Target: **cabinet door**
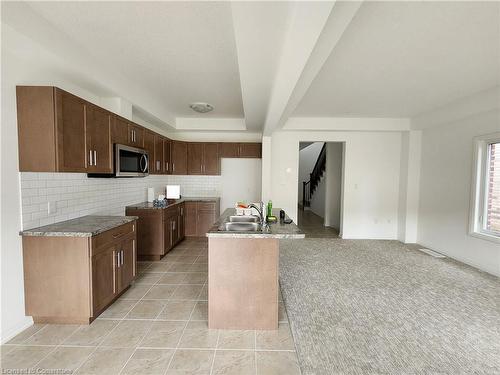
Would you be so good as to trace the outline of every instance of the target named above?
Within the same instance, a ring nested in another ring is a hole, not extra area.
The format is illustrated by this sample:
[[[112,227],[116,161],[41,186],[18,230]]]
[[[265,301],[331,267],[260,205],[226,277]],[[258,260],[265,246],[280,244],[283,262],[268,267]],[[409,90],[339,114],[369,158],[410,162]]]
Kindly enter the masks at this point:
[[[171,174],[171,144],[170,140],[164,138],[163,142],[163,146],[164,152],[163,150],[164,164],[163,169],[165,174]]]
[[[239,146],[239,157],[244,158],[261,158],[262,153],[261,150],[262,146],[261,143],[240,143]]]
[[[197,236],[205,236],[205,235],[212,226],[215,221],[215,212],[211,211],[199,210],[197,213]]]
[[[238,158],[239,156],[239,144],[237,143],[228,143],[224,142],[219,144],[219,153],[221,158]]]
[[[162,174],[163,172],[163,166],[164,162],[163,151],[164,153],[163,146],[163,137],[159,136],[160,135],[155,135],[155,145],[154,162],[152,166],[152,167],[155,171],[156,174]]]
[[[88,162],[85,144],[85,102],[77,97],[74,96],[61,90],[56,90],[57,138],[58,171],[65,172],[86,172],[87,168]]]
[[[164,254],[168,252],[173,246],[172,237],[172,224],[170,218],[171,217],[166,217],[164,221]]]
[[[216,175],[220,174],[220,160],[218,150],[218,143],[205,143],[204,146],[203,169],[203,175]]]
[[[187,167],[187,171],[189,175],[198,175],[203,174],[203,143],[189,143],[187,147],[187,154],[188,160]]]
[[[144,138],[144,149],[148,152],[148,156],[150,161],[149,172],[151,174],[156,174],[156,168],[153,168],[154,166],[152,162],[154,160],[155,146],[155,133],[149,131],[145,131]]]
[[[118,261],[117,251],[114,246],[92,257],[92,280],[93,316],[96,316],[98,312],[104,308],[115,296],[118,291],[117,279],[115,277],[117,274],[118,268],[117,259]]]
[[[176,214],[170,218],[172,227],[172,242],[174,245],[177,244],[177,243],[179,239],[179,234],[178,215]]]
[[[184,215],[184,219],[185,229],[184,227],[185,236],[196,236],[197,234],[197,206],[196,202],[186,202],[185,205]]]
[[[119,291],[121,291],[127,287],[132,282],[136,275],[136,242],[134,238],[130,238],[132,239],[124,240],[120,245],[121,256],[120,258],[121,262],[120,267],[120,274]]]
[[[112,152],[110,124],[111,115],[106,111],[89,104],[86,107],[86,135],[87,151],[86,153],[89,159],[88,172],[101,173],[113,173],[112,158]]]
[[[184,239],[185,235],[185,207],[184,203],[180,205],[179,210],[179,240],[180,240]]]
[[[138,147],[142,148],[144,145],[144,133],[145,129],[141,126],[130,123],[129,124],[129,144],[134,147]]]
[[[171,160],[172,164],[172,174],[179,175],[187,175],[187,143],[174,141],[172,144]]]
[[[120,117],[115,116],[112,125],[112,143],[115,144],[115,143],[120,144],[129,145],[129,135],[128,122]]]

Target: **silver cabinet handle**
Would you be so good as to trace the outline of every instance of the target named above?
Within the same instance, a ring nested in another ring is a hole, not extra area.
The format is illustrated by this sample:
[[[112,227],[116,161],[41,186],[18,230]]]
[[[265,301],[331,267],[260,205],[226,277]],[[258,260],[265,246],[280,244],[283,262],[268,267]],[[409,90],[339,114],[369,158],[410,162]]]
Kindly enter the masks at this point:
[[[94,165],[97,166],[97,151],[95,150],[93,151],[94,157]]]
[[[121,250],[121,263],[122,267],[124,263],[124,252],[125,251]]]
[[[117,268],[119,268],[121,263],[120,258],[120,252],[117,252],[116,257],[117,255]]]
[[[89,150],[89,165],[91,166],[93,165],[92,154],[92,150]]]
[[[166,170],[168,173],[169,167],[169,162],[166,162]]]
[[[161,168],[161,161],[157,160],[156,164],[156,168],[158,172]]]
[[[172,170],[174,173],[175,169],[175,164],[173,161],[172,166]]]

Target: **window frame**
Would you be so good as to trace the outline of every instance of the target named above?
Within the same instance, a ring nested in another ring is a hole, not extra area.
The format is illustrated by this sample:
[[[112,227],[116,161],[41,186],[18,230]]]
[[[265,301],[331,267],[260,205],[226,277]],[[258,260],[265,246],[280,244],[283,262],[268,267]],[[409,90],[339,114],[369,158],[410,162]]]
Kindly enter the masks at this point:
[[[473,168],[471,192],[471,205],[469,223],[469,235],[490,241],[500,243],[500,232],[489,231],[485,229],[486,222],[488,185],[487,181],[488,173],[488,168],[490,160],[489,149],[489,144],[500,143],[500,132],[490,134],[481,136],[474,138],[474,151]]]

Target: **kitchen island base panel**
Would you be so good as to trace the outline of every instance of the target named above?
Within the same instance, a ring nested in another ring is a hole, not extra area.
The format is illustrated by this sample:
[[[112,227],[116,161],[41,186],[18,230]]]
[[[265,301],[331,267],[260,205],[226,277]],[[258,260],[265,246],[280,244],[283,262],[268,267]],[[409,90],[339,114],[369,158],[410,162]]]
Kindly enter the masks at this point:
[[[209,310],[208,322],[209,328],[220,329],[249,330],[278,330],[278,271],[279,243],[278,239],[266,238],[218,238],[209,238],[209,262],[208,302]]]

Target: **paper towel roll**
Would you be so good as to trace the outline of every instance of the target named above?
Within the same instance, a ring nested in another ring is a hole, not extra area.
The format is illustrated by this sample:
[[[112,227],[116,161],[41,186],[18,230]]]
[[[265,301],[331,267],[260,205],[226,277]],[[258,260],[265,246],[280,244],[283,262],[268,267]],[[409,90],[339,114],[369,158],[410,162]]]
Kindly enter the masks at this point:
[[[148,202],[153,202],[154,200],[155,193],[154,192],[154,188],[151,187],[147,189],[147,198]]]

